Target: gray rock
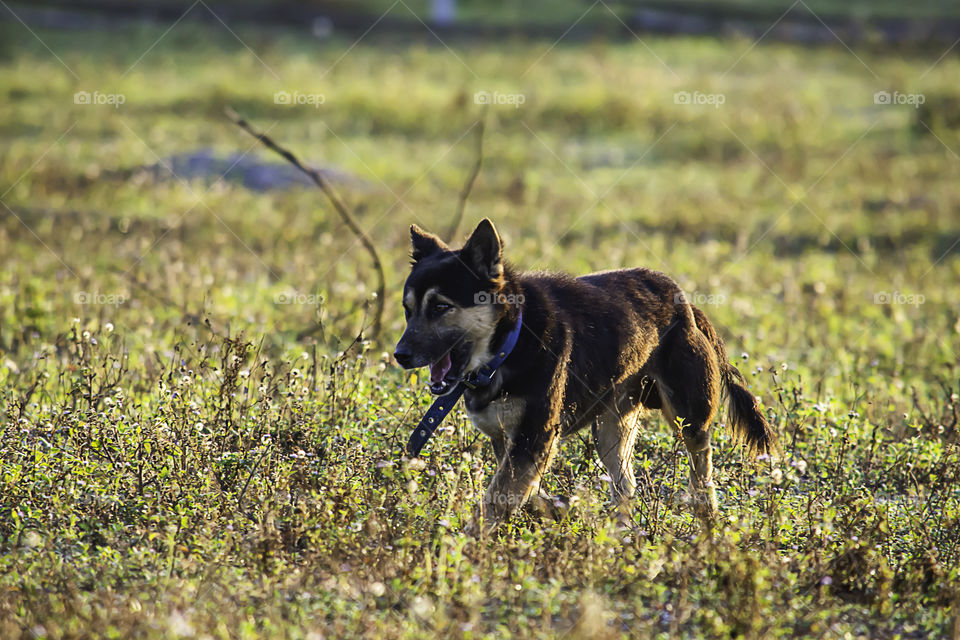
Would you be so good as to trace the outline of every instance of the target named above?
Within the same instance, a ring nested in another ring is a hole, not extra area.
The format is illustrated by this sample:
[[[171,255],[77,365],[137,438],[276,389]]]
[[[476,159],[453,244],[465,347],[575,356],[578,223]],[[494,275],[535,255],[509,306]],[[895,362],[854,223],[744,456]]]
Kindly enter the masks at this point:
[[[260,192],[306,186],[314,186],[310,178],[289,163],[266,161],[252,154],[218,155],[210,149],[195,150],[166,157],[162,162],[142,168],[160,180],[180,179],[185,180],[208,180],[212,182],[222,179],[241,184],[247,189]],[[332,168],[319,168],[321,175],[332,184],[356,190],[368,191],[372,186],[366,181],[345,171]]]

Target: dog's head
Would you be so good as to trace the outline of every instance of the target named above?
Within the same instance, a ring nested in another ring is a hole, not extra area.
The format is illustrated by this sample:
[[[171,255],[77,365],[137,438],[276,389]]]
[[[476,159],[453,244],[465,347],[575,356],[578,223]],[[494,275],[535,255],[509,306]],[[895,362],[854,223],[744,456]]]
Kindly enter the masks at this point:
[[[436,394],[445,394],[464,375],[475,370],[491,358],[490,343],[498,323],[505,314],[501,291],[505,283],[501,252],[501,241],[492,223],[484,218],[461,249],[453,250],[437,237],[422,230],[415,225],[411,226],[413,266],[403,290],[403,307],[408,324],[393,354],[400,365],[407,369],[430,366],[430,390]]]

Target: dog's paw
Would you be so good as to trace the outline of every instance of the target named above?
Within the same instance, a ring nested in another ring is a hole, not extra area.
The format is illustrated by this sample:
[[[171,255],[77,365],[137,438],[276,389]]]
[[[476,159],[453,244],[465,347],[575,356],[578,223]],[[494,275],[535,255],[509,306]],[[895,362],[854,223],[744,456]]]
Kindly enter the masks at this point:
[[[533,514],[543,517],[554,517],[555,508],[553,504],[553,498],[542,491],[538,494],[530,497],[524,506],[525,510]]]
[[[711,526],[719,514],[719,510],[715,490],[712,485],[708,485],[707,487],[701,490],[690,489],[690,496],[692,508],[694,515],[706,525]]]
[[[478,538],[482,536],[489,535],[494,532],[498,525],[504,518],[494,510],[487,503],[483,507],[478,506],[474,508],[471,518],[463,528],[464,534]]]
[[[472,511],[472,515],[463,529],[464,534],[476,538],[480,538],[481,534],[491,529],[488,517],[488,512],[479,506],[475,506]]]
[[[548,494],[541,490],[537,495],[531,497],[526,505],[528,509],[534,513],[543,517],[551,518],[556,521],[563,519],[568,513],[572,507],[576,505],[579,499],[577,496],[555,496]]]
[[[640,530],[634,519],[633,515],[633,511],[628,504],[623,503],[615,507],[613,514],[617,532],[625,533],[634,532]]]
[[[463,529],[463,533],[468,536],[473,537],[479,537],[480,533],[482,529],[480,521],[474,516],[468,522]]]

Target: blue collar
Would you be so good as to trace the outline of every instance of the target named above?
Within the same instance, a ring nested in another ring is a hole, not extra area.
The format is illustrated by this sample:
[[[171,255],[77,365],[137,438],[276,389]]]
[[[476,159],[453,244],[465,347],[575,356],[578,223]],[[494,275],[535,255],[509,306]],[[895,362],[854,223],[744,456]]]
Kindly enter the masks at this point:
[[[416,457],[442,421],[463,395],[467,389],[475,389],[489,386],[497,370],[509,356],[518,341],[522,324],[522,309],[521,309],[514,327],[492,359],[457,383],[451,391],[435,400],[411,435],[407,444],[406,452],[409,457]]]

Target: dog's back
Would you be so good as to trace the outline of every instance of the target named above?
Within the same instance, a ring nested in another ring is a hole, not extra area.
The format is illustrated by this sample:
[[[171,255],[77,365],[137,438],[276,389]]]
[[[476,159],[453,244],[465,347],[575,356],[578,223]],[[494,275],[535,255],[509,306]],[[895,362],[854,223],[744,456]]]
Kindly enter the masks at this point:
[[[727,359],[724,343],[702,310],[692,305],[675,281],[663,273],[642,268],[598,272],[574,278],[562,274],[536,273],[519,275],[519,280],[532,313],[549,317],[548,345],[555,354],[563,352],[563,336],[570,336],[569,371],[565,395],[576,416],[564,427],[567,433],[585,426],[600,415],[615,396],[619,396],[622,410],[643,406],[653,409],[662,409],[664,399],[659,395],[690,384],[681,362],[679,367],[667,367],[666,360],[677,356],[672,344],[688,339],[691,331],[702,335],[712,351],[705,383],[708,387],[717,385],[727,392],[730,421],[737,435],[753,450],[766,453],[773,445],[772,434],[753,396],[746,390],[742,375]],[[672,380],[663,373],[668,369],[679,370],[679,379]],[[671,332],[680,337],[676,340],[670,338]]]
[[[566,432],[583,427],[603,411],[612,395],[620,391],[651,408],[659,408],[657,392],[650,377],[644,383],[650,361],[665,335],[671,330],[693,324],[692,312],[677,284],[666,275],[652,270],[638,268],[600,272],[574,278],[562,274],[542,273],[522,274],[518,279],[524,295],[526,312],[548,350],[554,354],[562,354],[568,341],[570,345],[565,397],[574,414],[574,421],[564,426]],[[643,394],[637,385],[644,385]]]

